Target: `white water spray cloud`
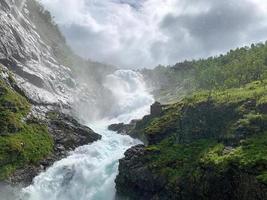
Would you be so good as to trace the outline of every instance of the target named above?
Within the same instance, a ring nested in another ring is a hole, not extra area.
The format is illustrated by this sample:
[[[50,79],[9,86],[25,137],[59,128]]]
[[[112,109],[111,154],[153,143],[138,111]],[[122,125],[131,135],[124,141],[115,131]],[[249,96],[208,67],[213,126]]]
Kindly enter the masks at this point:
[[[72,48],[79,54],[90,59],[127,67],[152,67],[158,64],[172,64],[180,60],[207,56],[227,51],[228,49],[254,42],[262,41],[266,40],[267,26],[267,1],[263,0],[203,0],[201,1],[195,0],[84,0],[41,0],[49,11],[50,10],[59,24]]]

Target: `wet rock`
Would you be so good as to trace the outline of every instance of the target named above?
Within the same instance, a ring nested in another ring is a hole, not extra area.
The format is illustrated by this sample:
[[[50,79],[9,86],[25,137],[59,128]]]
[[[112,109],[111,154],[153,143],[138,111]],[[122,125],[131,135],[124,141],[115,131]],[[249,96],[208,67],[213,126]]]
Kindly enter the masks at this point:
[[[62,152],[66,150],[64,146],[63,145],[59,145],[55,148]]]
[[[228,154],[232,152],[234,148],[230,146],[226,146],[223,151],[222,154],[224,155]]]
[[[120,124],[112,124],[108,126],[108,129],[112,131],[116,132],[120,134],[130,134],[131,132],[135,127],[136,121],[133,120],[130,124],[118,123]]]
[[[154,195],[157,191],[161,191],[164,187],[166,183],[165,179],[159,175],[153,174],[153,173],[146,164],[146,160],[144,156],[146,153],[144,145],[138,145],[131,148],[125,152],[125,157],[119,161],[119,173],[115,180],[116,184],[117,194],[117,199],[136,199],[143,200],[152,199]]]
[[[256,101],[254,100],[248,100],[250,101],[246,101],[243,106],[245,106],[243,107],[249,110],[254,109],[256,105]]]
[[[75,91],[64,82],[68,81],[74,82],[72,72],[67,68],[61,65],[56,59],[48,44],[44,43],[44,39],[40,35],[41,31],[37,29],[37,28],[30,13],[34,12],[36,15],[36,12],[40,14],[40,8],[35,0],[31,0],[24,2],[16,0],[12,1],[2,0],[0,2],[0,51],[0,63],[6,66],[16,74],[15,78],[19,83],[19,88],[25,92],[27,96],[37,102],[61,103],[68,104],[71,99],[70,93]],[[57,43],[62,43],[62,41],[58,39]],[[43,22],[39,20],[39,24]],[[31,6],[36,4],[36,7]]]
[[[61,150],[63,150],[64,147],[66,150],[71,150],[79,146],[80,146],[91,143],[97,140],[101,139],[101,136],[88,127],[80,124],[77,120],[70,116],[56,111],[52,111],[54,115],[52,116],[51,111],[50,113],[50,117],[48,113],[48,125],[49,131],[52,135],[56,144],[59,144],[59,148],[56,149]]]
[[[56,161],[67,156],[68,152],[79,146],[94,142],[102,137],[89,128],[80,124],[77,120],[70,116],[58,111],[54,118],[45,114],[49,110],[58,109],[71,110],[75,110],[77,105],[73,103],[77,98],[81,100],[89,100],[81,107],[91,105],[92,108],[96,107],[94,103],[94,99],[104,99],[100,90],[101,84],[97,82],[101,78],[115,70],[115,68],[102,64],[84,60],[71,52],[64,38],[55,24],[53,24],[48,12],[44,12],[44,8],[35,0],[29,0],[25,1],[17,0],[0,0],[0,65],[1,69],[0,73],[4,75],[5,80],[13,89],[26,98],[32,105],[32,113],[26,120],[40,120],[47,125],[50,133],[54,140],[54,152],[48,157],[35,165],[30,165],[18,170],[9,178],[9,182],[14,183],[21,183],[29,184],[36,175],[41,171],[52,165]],[[86,81],[77,80],[76,74],[81,74],[85,72]],[[17,132],[20,128],[12,125],[9,132]],[[6,93],[5,89],[0,88],[0,95]],[[89,108],[84,111],[88,117],[88,111],[93,112]],[[12,105],[3,105],[12,108]],[[8,75],[6,74],[12,74],[12,79]],[[88,74],[92,75],[89,79]],[[95,78],[96,73],[99,75]]]
[[[259,111],[265,114],[267,114],[267,103],[262,103],[258,105],[258,107]]]

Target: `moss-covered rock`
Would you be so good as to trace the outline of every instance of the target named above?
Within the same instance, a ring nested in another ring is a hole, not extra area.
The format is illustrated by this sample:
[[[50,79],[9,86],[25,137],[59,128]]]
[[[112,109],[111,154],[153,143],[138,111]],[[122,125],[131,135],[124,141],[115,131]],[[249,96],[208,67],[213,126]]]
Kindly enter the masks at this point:
[[[6,73],[5,76],[3,73],[0,79],[0,179],[4,179],[6,178],[17,169],[24,166],[28,164],[32,164],[36,163],[41,160],[47,156],[52,152],[53,148],[53,141],[51,135],[48,133],[47,126],[37,121],[30,120],[27,116],[30,111],[31,106],[27,99],[15,91],[11,86],[8,80],[13,80],[10,74]]]
[[[266,82],[262,83],[256,82],[247,85],[243,88],[232,89],[210,93],[205,91],[196,93],[191,96],[186,98],[180,102],[168,106],[163,110],[163,114],[159,117],[153,118],[152,116],[148,116],[138,123],[142,125],[138,127],[132,132],[143,132],[149,144],[155,144],[172,135],[175,135],[177,143],[191,142],[197,139],[214,138],[223,140],[234,143],[250,134],[264,130],[267,126],[266,121],[266,114],[258,106],[267,93],[265,89]]]

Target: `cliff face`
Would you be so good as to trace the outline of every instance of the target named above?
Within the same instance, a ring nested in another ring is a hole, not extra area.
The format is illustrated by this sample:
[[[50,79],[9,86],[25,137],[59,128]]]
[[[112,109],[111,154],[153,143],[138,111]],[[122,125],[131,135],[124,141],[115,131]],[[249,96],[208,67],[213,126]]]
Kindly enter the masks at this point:
[[[97,63],[86,61],[75,55],[67,45],[57,26],[52,21],[49,12],[45,11],[37,1],[33,0],[22,1],[18,0],[0,0],[0,122],[0,180],[7,180],[13,183],[22,183],[29,184],[36,175],[56,161],[66,156],[68,152],[79,146],[94,142],[102,137],[89,128],[80,124],[77,120],[78,116],[75,111],[77,105],[88,105],[89,109],[84,109],[84,113],[90,118],[89,110],[93,116],[92,108],[97,107],[97,99],[104,96],[104,89],[99,80],[105,76],[101,69],[107,69],[107,73],[113,71],[111,67]],[[90,77],[78,77],[81,72],[92,72]],[[77,104],[77,100],[85,99],[84,103]]]
[[[267,168],[267,135],[266,130],[267,126],[266,99],[266,81],[264,82],[255,82],[247,85],[243,88],[230,89],[214,93],[200,92],[184,99],[181,102],[164,107],[161,116],[155,118],[148,116],[138,123],[143,126],[137,126],[134,132],[139,132],[140,138],[146,138],[147,146],[139,145],[128,150],[125,154],[125,158],[121,159],[119,163],[119,173],[116,179],[116,186],[118,194],[118,198],[141,199],[220,199],[247,200],[258,199],[263,200],[267,198],[267,184],[266,180]]]
[[[51,110],[54,107],[35,106],[19,88],[11,72],[5,67],[0,64],[0,180],[7,180],[13,183],[30,184],[33,178],[44,169],[50,166],[56,161],[66,156],[68,152],[79,146],[91,143],[101,138],[102,137],[88,127],[82,125],[70,115],[64,114],[59,109]]]
[[[34,101],[38,103],[57,104],[61,103],[68,105],[71,99],[70,95],[76,83],[72,77],[70,69],[59,64],[51,52],[51,46],[46,45],[38,33],[35,24],[30,21],[30,12],[27,8],[27,4],[23,1],[11,1],[1,0],[0,19],[0,32],[1,36],[0,41],[0,62],[15,73],[18,84],[29,97]]]
[[[98,63],[83,59],[73,53],[66,43],[57,26],[53,21],[50,13],[43,8],[37,1],[33,0],[22,1],[16,0],[1,0],[0,3],[0,63],[12,71],[20,89],[25,93],[30,100],[36,104],[49,105],[56,105],[65,108],[70,108],[76,115],[78,112],[85,118],[91,118],[88,114],[89,111],[92,115],[98,112],[100,115],[108,111],[108,107],[102,109],[104,102],[109,102],[112,98],[107,89],[103,87],[102,81],[107,74],[114,71],[114,67]]]

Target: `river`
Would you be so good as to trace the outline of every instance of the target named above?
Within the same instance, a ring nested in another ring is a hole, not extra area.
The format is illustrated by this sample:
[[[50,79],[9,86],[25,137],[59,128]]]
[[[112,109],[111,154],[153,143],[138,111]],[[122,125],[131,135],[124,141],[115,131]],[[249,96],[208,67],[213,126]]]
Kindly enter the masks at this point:
[[[28,187],[21,190],[19,199],[26,200],[110,200],[114,199],[116,193],[114,180],[118,172],[118,160],[123,157],[125,151],[132,146],[141,142],[127,136],[118,134],[107,129],[108,124],[120,122],[128,122],[132,119],[138,119],[149,112],[149,106],[154,102],[153,98],[146,89],[141,74],[130,70],[118,70],[115,73],[108,75],[104,84],[112,93],[116,98],[116,111],[113,118],[106,119],[102,119],[86,124],[96,132],[102,135],[102,139],[89,145],[82,146],[71,152],[69,156],[57,162],[47,170],[39,175],[35,178],[33,184]]]

